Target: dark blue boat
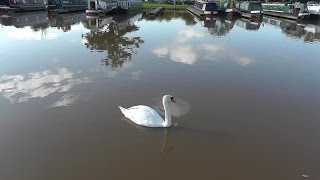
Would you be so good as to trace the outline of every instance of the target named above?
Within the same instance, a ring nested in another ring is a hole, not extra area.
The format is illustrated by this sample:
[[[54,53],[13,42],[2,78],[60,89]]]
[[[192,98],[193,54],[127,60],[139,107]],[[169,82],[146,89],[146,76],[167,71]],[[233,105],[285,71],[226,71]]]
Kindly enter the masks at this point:
[[[203,0],[196,0],[195,2],[195,6],[194,6],[196,10],[201,12],[206,15],[213,15],[218,14],[218,10],[217,3],[213,1]]]
[[[15,12],[20,11],[30,11],[45,10],[46,6],[46,0],[0,0],[0,11],[13,11]]]
[[[86,0],[48,0],[47,12],[52,13],[62,13],[78,11],[84,11],[87,9],[88,5],[88,1]]]

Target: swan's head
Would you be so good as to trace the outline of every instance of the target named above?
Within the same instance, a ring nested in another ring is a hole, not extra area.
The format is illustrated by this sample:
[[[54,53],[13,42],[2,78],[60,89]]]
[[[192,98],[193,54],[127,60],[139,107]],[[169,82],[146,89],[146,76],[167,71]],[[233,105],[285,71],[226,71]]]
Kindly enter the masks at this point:
[[[173,96],[169,95],[165,95],[163,98],[164,101],[167,102],[174,102],[175,103],[176,102]]]

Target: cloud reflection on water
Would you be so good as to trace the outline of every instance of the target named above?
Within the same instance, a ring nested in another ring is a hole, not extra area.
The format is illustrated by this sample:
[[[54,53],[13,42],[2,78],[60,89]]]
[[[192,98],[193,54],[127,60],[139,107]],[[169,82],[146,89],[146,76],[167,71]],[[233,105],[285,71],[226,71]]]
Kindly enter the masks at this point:
[[[245,56],[228,47],[224,44],[203,43],[199,42],[195,45],[192,43],[185,43],[193,40],[193,38],[200,39],[206,37],[202,31],[192,30],[193,31],[187,30],[183,30],[178,33],[177,40],[172,43],[157,47],[151,50],[155,55],[161,58],[169,57],[173,61],[185,64],[192,65],[197,61],[201,59],[215,61],[228,59],[242,66],[247,66],[253,63],[255,61],[250,57]]]
[[[73,104],[74,103],[79,100],[79,94],[66,94],[64,95],[56,102],[52,105],[49,107],[56,107],[65,106],[69,106]]]
[[[45,31],[35,31],[30,28],[31,27],[25,27],[27,28],[19,29],[13,29],[12,31],[8,32],[8,37],[13,39],[21,41],[30,40],[44,40],[42,39],[51,40],[56,39],[60,36],[58,34],[50,32],[49,33],[44,30]]]
[[[66,92],[70,90],[75,86],[84,83],[88,83],[93,81],[88,78],[74,78],[74,73],[69,70],[65,68],[58,68],[54,70],[48,70],[32,73],[25,75],[21,74],[15,75],[4,75],[0,77],[0,93],[7,99],[12,103],[17,103],[26,102],[34,98],[41,98],[46,97],[54,93],[61,92]]]
[[[173,60],[177,62],[180,62],[186,64],[194,64],[196,60],[197,56],[197,54],[193,49],[191,46],[187,45],[185,46],[176,46],[171,48],[170,53],[170,58]]]
[[[178,42],[183,43],[188,41],[192,39],[193,38],[204,38],[205,36],[205,32],[203,31],[201,31],[193,29],[185,29],[187,30],[183,30],[178,33],[178,38],[177,36],[176,42]]]

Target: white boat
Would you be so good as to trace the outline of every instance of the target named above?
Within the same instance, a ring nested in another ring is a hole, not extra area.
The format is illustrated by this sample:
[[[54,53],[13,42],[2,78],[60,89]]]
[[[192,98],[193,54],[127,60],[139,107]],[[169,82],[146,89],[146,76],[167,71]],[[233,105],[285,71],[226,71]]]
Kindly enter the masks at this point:
[[[320,16],[320,4],[315,2],[308,2],[307,4],[308,12],[311,14],[309,15]]]
[[[88,0],[88,7],[86,11],[86,15],[89,16],[99,16],[99,14],[104,14],[113,12],[114,13],[126,13],[129,11],[142,10],[142,0]]]
[[[99,16],[101,14],[105,14],[111,12],[116,9],[118,5],[118,1],[112,0],[88,0],[88,7],[86,11],[86,16]]]

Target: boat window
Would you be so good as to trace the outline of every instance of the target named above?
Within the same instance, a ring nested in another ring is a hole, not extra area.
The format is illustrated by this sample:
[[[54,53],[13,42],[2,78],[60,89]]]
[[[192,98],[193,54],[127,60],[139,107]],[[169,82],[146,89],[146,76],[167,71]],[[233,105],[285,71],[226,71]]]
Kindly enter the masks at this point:
[[[95,9],[95,2],[90,1],[90,7],[91,9]]]
[[[216,3],[207,3],[205,9],[205,10],[210,11],[217,10],[217,8]]]
[[[251,6],[251,10],[253,11],[257,11],[255,10],[261,11],[262,9],[262,7],[260,3],[252,3]]]

